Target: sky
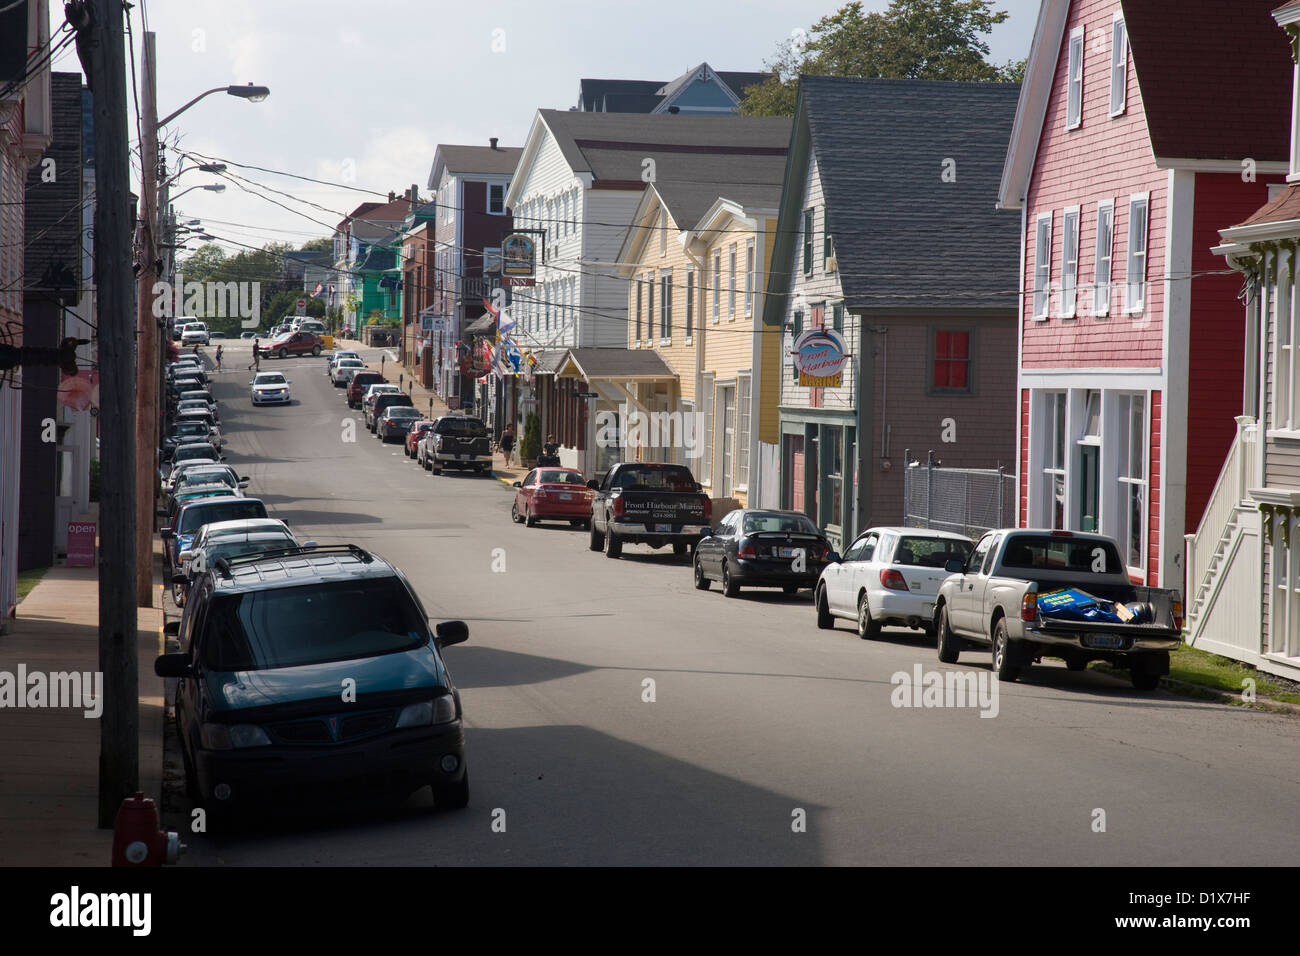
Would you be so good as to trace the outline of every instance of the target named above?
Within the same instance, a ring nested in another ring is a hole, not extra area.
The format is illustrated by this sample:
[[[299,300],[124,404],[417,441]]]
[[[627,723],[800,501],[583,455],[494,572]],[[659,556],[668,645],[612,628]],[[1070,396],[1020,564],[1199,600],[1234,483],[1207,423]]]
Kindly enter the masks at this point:
[[[225,181],[225,192],[191,191],[176,204],[182,219],[197,218],[231,252],[273,241],[303,242],[330,234],[335,224],[360,203],[418,185],[424,197],[434,152],[438,143],[522,145],[536,109],[576,106],[580,77],[669,80],[705,61],[718,70],[761,70],[783,40],[842,6],[842,0],[665,0],[652,4],[621,0],[367,0],[360,4],[327,0],[138,0],[130,15],[138,70],[144,20],[157,38],[158,112],[163,117],[208,88],[252,82],[270,87],[271,96],[259,104],[217,93],[195,104],[165,128],[165,139],[188,152],[371,190],[364,193],[231,166],[229,172],[318,205],[322,210],[273,193],[291,212],[212,174],[189,170],[173,189]],[[1040,0],[995,0],[994,7],[1011,14],[988,38],[991,60],[999,64],[1027,57]],[[54,70],[81,72],[73,48],[56,58]],[[51,32],[63,23],[62,3],[51,2]],[[867,11],[883,11],[889,0],[864,0]],[[177,153],[167,152],[168,169],[176,170]]]

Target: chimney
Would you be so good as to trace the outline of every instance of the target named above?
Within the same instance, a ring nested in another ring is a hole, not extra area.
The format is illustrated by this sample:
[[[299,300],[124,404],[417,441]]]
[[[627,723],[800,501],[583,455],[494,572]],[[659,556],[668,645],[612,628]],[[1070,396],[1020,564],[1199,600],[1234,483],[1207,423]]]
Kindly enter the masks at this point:
[[[498,137],[491,137],[489,141],[490,143],[490,147],[493,151],[498,149]]]
[[[413,206],[418,201],[418,184],[411,184],[409,198]]]
[[[391,203],[396,200],[396,196],[395,192],[391,191],[388,194],[388,202]]]

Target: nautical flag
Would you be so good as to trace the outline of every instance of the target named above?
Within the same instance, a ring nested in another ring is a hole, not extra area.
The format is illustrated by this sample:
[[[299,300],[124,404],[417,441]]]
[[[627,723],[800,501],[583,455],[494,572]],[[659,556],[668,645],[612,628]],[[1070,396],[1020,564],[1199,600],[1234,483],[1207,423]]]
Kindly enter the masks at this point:
[[[324,292],[324,288],[323,284],[318,282],[314,288],[311,294],[311,298],[319,298],[322,294]]]
[[[516,324],[508,309],[502,309],[497,316],[497,321],[498,329],[503,335],[514,330]]]

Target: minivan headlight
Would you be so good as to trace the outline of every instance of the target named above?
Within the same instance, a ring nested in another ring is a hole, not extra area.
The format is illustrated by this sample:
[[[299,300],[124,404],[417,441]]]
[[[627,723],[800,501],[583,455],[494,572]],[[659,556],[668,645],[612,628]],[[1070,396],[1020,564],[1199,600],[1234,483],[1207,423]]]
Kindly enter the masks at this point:
[[[202,745],[205,749],[216,750],[227,750],[270,745],[271,741],[261,726],[246,724],[231,725],[211,723],[206,723],[201,726],[200,736]]]

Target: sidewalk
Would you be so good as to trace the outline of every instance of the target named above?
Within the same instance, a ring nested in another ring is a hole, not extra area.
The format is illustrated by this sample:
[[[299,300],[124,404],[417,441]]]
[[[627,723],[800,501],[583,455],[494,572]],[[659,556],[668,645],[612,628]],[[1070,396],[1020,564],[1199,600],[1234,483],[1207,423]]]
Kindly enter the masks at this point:
[[[402,376],[401,386],[411,397],[415,408],[425,415],[435,418],[451,413],[444,400],[431,389],[426,389],[406,373],[406,369],[398,362],[385,361],[381,362],[367,362],[367,367],[382,372],[391,383],[398,384],[398,376]],[[515,450],[516,464],[510,467],[506,466],[503,454],[498,451],[494,455],[493,476],[506,487],[511,487],[513,482],[521,480],[529,472],[518,465],[518,449]],[[373,348],[357,341],[335,337],[336,350],[356,350]]]
[[[5,707],[0,710],[0,864],[11,866],[109,866],[113,831],[97,828],[100,722],[85,716],[85,707],[27,709]],[[16,682],[20,664],[28,672],[98,672],[98,568],[70,568],[56,564],[17,607],[11,632],[0,637],[0,672]],[[153,674],[153,664],[162,647],[161,577],[155,552],[155,608],[141,608],[138,615],[140,788],[161,806],[164,716],[163,711],[163,680]]]

